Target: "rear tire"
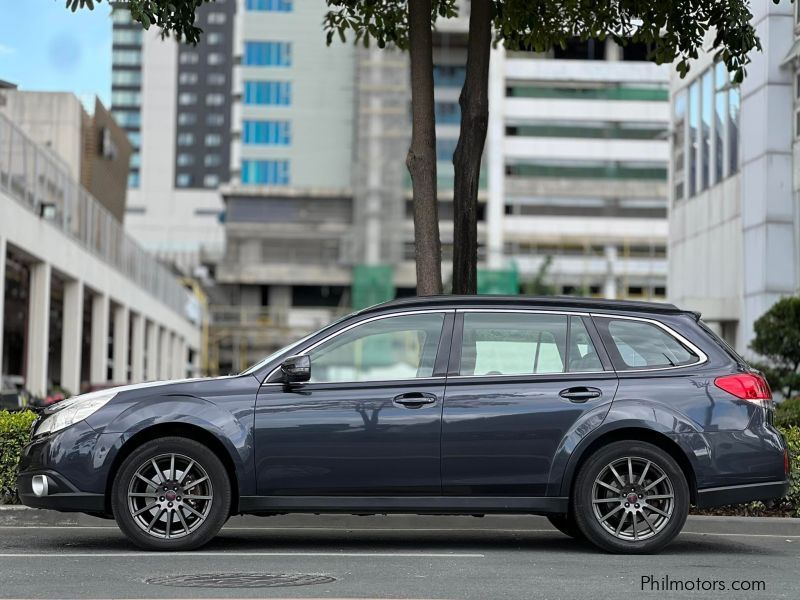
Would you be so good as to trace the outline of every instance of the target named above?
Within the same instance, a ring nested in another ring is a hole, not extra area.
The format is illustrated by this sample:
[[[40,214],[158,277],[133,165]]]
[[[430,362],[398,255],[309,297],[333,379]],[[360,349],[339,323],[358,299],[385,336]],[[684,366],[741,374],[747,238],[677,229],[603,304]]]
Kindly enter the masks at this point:
[[[688,514],[690,500],[688,484],[681,468],[668,453],[654,445],[637,441],[622,441],[612,443],[596,451],[580,468],[573,490],[573,502],[576,524],[590,542],[609,553],[646,554],[658,552],[674,539],[682,529]]]
[[[574,539],[583,540],[585,537],[578,527],[574,519],[571,515],[550,515],[546,517],[552,526],[553,526],[562,533]]]
[[[118,525],[125,535],[136,545],[146,550],[192,550],[204,545],[216,535],[229,516],[232,496],[230,479],[222,463],[213,452],[201,443],[183,437],[164,437],[147,442],[132,452],[117,470],[112,489],[112,509]]]

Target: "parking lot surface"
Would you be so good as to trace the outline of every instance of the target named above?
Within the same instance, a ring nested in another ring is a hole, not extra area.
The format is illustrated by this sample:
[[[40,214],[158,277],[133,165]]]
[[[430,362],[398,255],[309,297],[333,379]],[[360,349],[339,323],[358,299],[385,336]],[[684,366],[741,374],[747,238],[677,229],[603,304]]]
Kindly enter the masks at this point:
[[[552,529],[544,519],[536,517],[367,517],[306,515],[233,518],[212,543],[197,552],[159,553],[139,551],[124,538],[112,521],[34,511],[0,511],[0,598],[279,598],[548,599],[693,598],[800,598],[800,528],[794,521],[691,517],[683,534],[659,556],[618,556],[603,554]]]

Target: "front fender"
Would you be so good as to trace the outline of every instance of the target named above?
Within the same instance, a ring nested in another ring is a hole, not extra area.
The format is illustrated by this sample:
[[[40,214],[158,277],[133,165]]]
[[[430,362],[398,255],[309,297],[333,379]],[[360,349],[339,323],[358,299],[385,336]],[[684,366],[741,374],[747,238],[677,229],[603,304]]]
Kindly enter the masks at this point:
[[[548,487],[549,495],[566,497],[570,496],[572,483],[579,464],[593,445],[605,437],[623,439],[626,431],[636,439],[647,441],[648,436],[659,437],[659,441],[666,438],[679,447],[688,461],[694,473],[706,471],[710,463],[710,451],[708,443],[699,427],[686,416],[660,403],[650,403],[641,401],[615,400],[600,424],[570,444],[564,444],[559,448],[558,463],[560,470],[553,469]]]

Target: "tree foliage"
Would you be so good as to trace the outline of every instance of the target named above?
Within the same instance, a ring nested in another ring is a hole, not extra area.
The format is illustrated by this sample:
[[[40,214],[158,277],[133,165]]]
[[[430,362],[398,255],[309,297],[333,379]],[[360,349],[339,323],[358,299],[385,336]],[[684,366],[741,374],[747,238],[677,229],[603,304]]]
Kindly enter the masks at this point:
[[[751,349],[769,360],[769,364],[758,366],[763,370],[769,381],[771,386],[788,398],[800,391],[800,296],[784,297],[776,303],[754,323],[755,336],[750,345]]]
[[[195,25],[195,12],[203,4],[214,0],[129,0],[114,3],[129,9],[133,20],[141,24],[146,30],[153,26],[160,28],[161,34],[165,37],[173,36],[177,39],[197,45],[203,30]],[[92,9],[103,0],[66,0],[66,7],[74,12],[79,9]]]

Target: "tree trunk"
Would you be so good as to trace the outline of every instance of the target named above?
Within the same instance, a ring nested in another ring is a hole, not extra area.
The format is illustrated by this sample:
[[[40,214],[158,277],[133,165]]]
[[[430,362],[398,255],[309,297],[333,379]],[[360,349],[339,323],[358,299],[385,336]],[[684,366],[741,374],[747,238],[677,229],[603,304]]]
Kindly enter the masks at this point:
[[[437,198],[436,146],[432,49],[431,0],[409,0],[409,35],[412,105],[412,138],[406,161],[412,182],[417,286],[417,295],[434,295],[442,293],[441,256]]]
[[[491,0],[472,0],[469,29],[468,52],[465,81],[460,95],[461,119],[459,140],[454,155],[454,234],[453,257],[453,294],[475,294],[477,290],[477,209],[481,160],[488,128],[488,88],[491,36]]]

